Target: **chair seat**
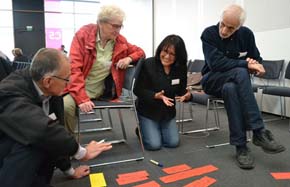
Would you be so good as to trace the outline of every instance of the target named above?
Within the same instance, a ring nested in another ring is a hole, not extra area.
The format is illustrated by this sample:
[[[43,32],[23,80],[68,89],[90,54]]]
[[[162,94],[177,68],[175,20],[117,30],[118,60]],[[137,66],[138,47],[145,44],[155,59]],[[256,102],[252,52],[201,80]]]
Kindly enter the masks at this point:
[[[278,96],[290,97],[290,87],[286,87],[274,86],[270,86],[268,87],[263,90],[263,94],[273,95]]]
[[[199,104],[206,105],[208,104],[208,99],[213,100],[223,100],[222,98],[216,97],[212,95],[209,95],[203,92],[198,92],[194,91],[196,92],[192,92],[192,98],[191,102]]]
[[[95,107],[95,109],[104,108],[131,108],[133,106],[132,102],[121,101],[119,102],[105,101],[101,101],[93,100],[93,101],[95,105],[94,109]]]

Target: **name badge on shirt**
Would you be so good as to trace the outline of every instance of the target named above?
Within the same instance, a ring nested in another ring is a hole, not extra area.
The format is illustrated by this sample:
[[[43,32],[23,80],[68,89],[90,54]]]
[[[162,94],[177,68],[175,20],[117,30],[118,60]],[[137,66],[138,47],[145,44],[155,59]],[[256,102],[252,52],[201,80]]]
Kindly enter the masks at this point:
[[[49,116],[49,118],[53,120],[53,121],[57,119],[56,115],[54,114],[56,113],[51,113]]]
[[[180,83],[180,79],[173,79],[171,85],[178,85]]]
[[[239,56],[238,58],[245,57],[247,54],[247,52],[241,52],[240,51]]]

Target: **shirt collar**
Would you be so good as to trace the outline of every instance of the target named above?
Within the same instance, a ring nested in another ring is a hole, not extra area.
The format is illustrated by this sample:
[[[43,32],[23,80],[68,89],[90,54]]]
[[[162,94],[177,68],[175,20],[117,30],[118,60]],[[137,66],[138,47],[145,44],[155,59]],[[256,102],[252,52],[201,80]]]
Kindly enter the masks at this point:
[[[97,39],[96,37],[97,42],[100,42],[101,38],[100,40],[100,30],[98,30],[97,35]]]
[[[96,39],[96,43],[100,42],[101,41],[100,36],[100,28],[97,33]],[[113,41],[111,42],[115,42],[115,40],[111,39],[107,42]]]
[[[39,87],[35,81],[32,81],[37,92],[42,101],[47,100],[45,99],[49,99],[52,97],[50,96],[44,96],[44,93],[43,92]]]

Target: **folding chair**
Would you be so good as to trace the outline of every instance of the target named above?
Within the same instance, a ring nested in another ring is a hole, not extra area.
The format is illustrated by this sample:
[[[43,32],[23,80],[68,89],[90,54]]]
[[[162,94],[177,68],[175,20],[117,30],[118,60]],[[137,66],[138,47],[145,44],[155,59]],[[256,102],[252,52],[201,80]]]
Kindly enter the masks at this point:
[[[266,72],[265,74],[259,77],[255,76],[254,76],[252,80],[253,84],[252,85],[253,91],[259,93],[257,94],[261,94],[260,102],[259,103],[260,109],[262,112],[263,108],[263,90],[267,88],[269,86],[273,86],[278,80],[278,83],[279,87],[281,83],[280,82],[282,74],[283,64],[284,64],[284,60],[263,60],[263,62],[262,63]],[[263,121],[268,121],[277,120],[277,118],[273,119],[267,119]],[[263,82],[259,84],[258,84],[255,82]],[[282,110],[282,104],[281,106],[281,112]],[[281,118],[283,118],[282,116],[282,112],[281,114]]]
[[[134,117],[135,117],[138,129],[140,129],[139,126],[139,122],[136,109],[135,102],[136,99],[134,94],[133,93],[133,89],[141,68],[144,61],[143,59],[142,59],[138,61],[137,65],[133,67],[127,68],[126,73],[125,81],[123,87],[125,89],[129,90],[130,93],[127,98],[126,101],[115,102],[105,101],[101,101],[93,100],[94,104],[95,104],[94,111],[99,110],[109,110],[108,115],[110,123],[110,126],[105,129],[101,128],[102,129],[93,129],[93,131],[111,130],[113,127],[111,117],[111,110],[117,110],[118,114],[119,121],[121,126],[122,136],[124,136],[120,139],[107,141],[113,143],[111,144],[123,143],[127,143],[127,137],[125,128],[122,114],[121,109],[129,109],[129,111],[133,111],[134,113]],[[94,167],[113,164],[126,162],[143,160],[145,158],[144,155],[144,149],[142,139],[143,138],[139,137],[139,140],[142,152],[142,156],[138,157],[134,157],[130,158],[107,162],[103,163],[95,164],[91,164],[90,167]],[[82,132],[80,128],[81,123],[80,118],[81,114],[79,109],[77,109],[78,121],[77,135],[79,140],[80,140],[80,136]],[[101,121],[97,119],[96,122],[97,122]]]
[[[184,104],[182,101],[178,106],[178,110],[176,122],[182,124],[181,126],[183,126],[183,121],[184,122],[188,122],[193,120],[193,116],[192,105],[190,104],[188,105],[189,109],[190,118],[185,119],[184,116]],[[193,74],[197,72],[200,72],[202,67],[197,67],[196,62],[193,66],[193,61],[191,60],[189,60],[187,66],[187,73],[190,74],[192,73]],[[200,66],[203,66],[203,64],[200,64]]]
[[[31,62],[27,62],[17,61],[13,61],[12,64],[12,68],[15,70],[22,69],[30,66],[31,64]]]
[[[283,82],[283,86],[268,86],[263,89],[262,92],[263,95],[269,95],[278,96],[280,97],[281,115],[282,118],[286,118],[286,97],[290,97],[290,87],[286,87],[285,81],[288,80],[290,80],[290,62],[289,62],[285,71],[285,73]],[[289,131],[290,129],[290,119],[289,121]],[[283,107],[282,104],[282,96],[283,98]]]
[[[220,124],[218,111],[220,108],[217,104],[223,101],[221,100],[223,99],[212,96],[211,96],[202,92],[198,93],[192,92],[192,99],[190,103],[191,105],[198,104],[206,105],[206,115],[205,124],[204,128],[195,130],[188,131],[184,131],[183,122],[187,120],[182,120],[180,125],[179,126],[179,132],[182,134],[186,134],[202,132],[206,132],[220,129]],[[188,64],[188,72],[191,73],[200,73],[204,65],[204,60],[201,60],[197,59],[193,61],[190,60]],[[209,127],[208,123],[209,111],[213,109],[216,127]],[[201,86],[193,87],[192,86],[188,88],[192,91],[202,91],[202,90]],[[184,104],[181,104],[181,106],[179,110],[181,114],[181,119],[183,119],[184,108],[182,108]],[[191,106],[190,109],[191,118],[193,118]]]

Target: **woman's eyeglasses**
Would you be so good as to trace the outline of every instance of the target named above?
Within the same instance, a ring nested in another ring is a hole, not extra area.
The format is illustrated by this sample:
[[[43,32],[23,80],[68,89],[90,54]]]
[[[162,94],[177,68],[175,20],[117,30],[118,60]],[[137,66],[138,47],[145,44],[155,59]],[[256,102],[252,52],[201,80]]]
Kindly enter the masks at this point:
[[[109,22],[105,22],[108,24],[113,28],[119,30],[123,28],[123,25],[115,24]]]

